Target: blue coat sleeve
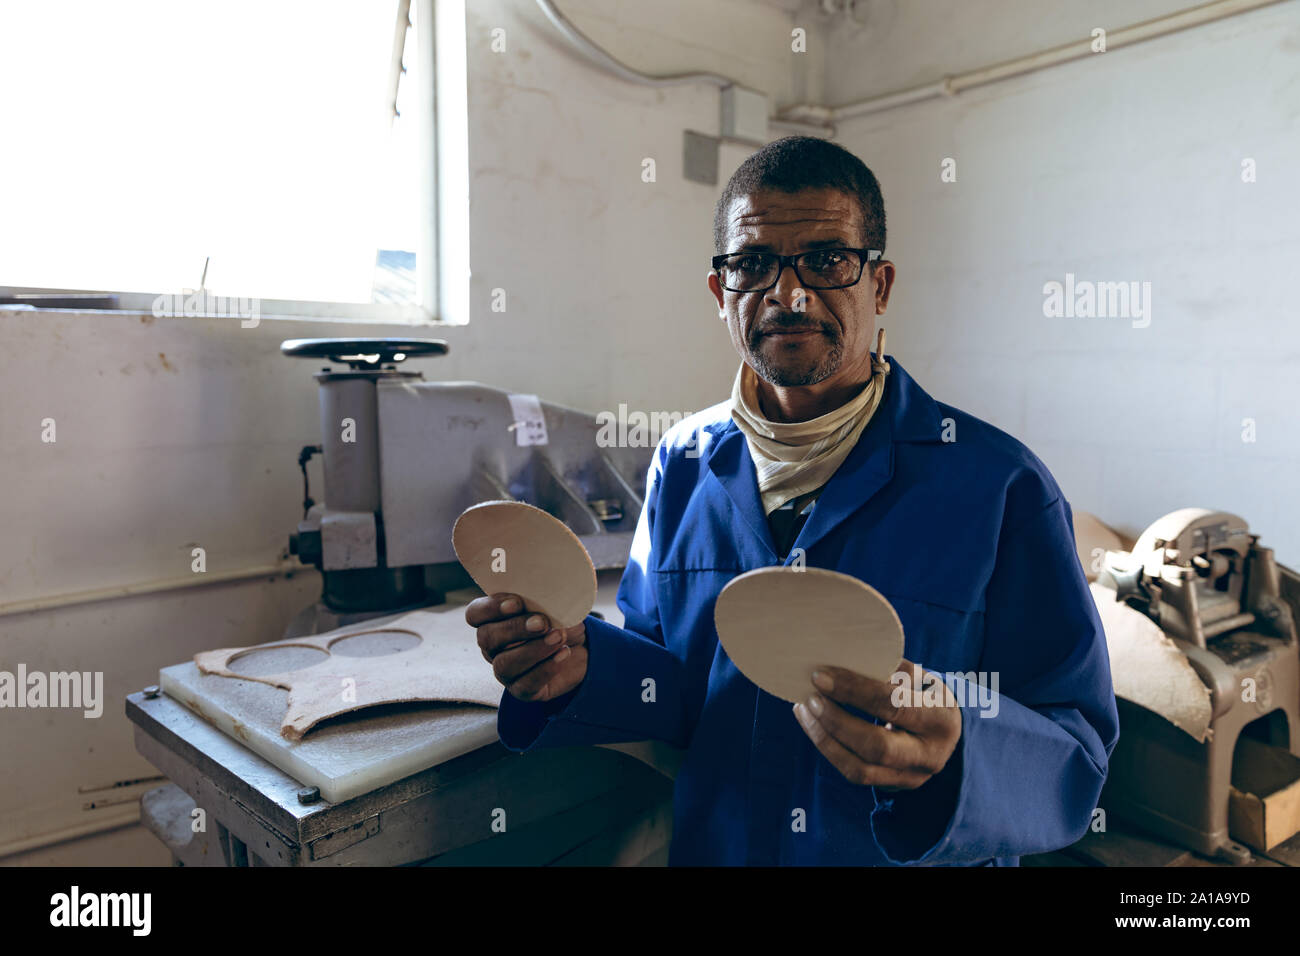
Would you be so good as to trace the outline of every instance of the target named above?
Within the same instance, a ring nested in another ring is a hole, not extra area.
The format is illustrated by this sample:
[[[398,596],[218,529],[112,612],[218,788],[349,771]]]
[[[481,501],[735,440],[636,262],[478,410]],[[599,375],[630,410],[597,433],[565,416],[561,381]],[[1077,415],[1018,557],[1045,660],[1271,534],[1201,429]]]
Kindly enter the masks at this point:
[[[1071,509],[1060,494],[1029,519],[1000,536],[995,566],[986,590],[983,699],[968,675],[941,675],[961,704],[962,735],[947,766],[914,791],[875,791],[871,825],[876,841],[893,863],[946,864],[1051,851],[1073,843],[1086,833],[1106,776],[1109,757],[1118,739],[1118,720],[1104,633],[1075,549]]]
[[[667,446],[666,440],[659,445],[648,473],[646,496],[616,601],[625,618],[622,629],[591,615],[585,619],[588,655],[587,676],[577,688],[549,702],[523,702],[504,691],[498,713],[498,734],[505,747],[518,753],[540,746],[569,746],[657,739],[685,748],[688,725],[684,717],[683,668],[681,660],[666,648],[651,575],[653,528]]]

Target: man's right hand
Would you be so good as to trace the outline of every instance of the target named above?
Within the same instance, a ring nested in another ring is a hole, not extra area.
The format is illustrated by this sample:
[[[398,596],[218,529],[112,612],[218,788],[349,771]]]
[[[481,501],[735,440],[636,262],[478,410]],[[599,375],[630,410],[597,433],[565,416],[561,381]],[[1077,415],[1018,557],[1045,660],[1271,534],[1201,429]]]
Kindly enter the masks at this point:
[[[466,608],[466,622],[477,629],[477,641],[484,659],[491,663],[496,677],[514,698],[528,702],[542,702],[554,699],[574,689],[585,679],[587,666],[585,625],[581,623],[569,628],[552,628],[545,615],[525,612],[522,597],[507,593],[498,593],[473,600]]]

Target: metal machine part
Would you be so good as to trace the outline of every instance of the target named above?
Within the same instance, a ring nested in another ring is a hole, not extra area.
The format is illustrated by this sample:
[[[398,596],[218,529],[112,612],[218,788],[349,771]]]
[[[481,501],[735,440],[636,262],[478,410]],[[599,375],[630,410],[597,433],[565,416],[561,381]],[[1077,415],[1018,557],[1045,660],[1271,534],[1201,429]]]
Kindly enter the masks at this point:
[[[643,490],[653,448],[648,439],[621,444],[602,435],[598,416],[545,402],[536,403],[545,422],[546,444],[519,444],[510,392],[475,383],[380,384],[379,390],[381,498],[389,562],[394,565],[439,565],[456,561],[450,535],[456,519],[469,506],[487,500],[518,500],[543,509],[564,522],[585,545],[597,569],[625,566],[642,504]]]
[[[377,613],[402,607],[415,607],[438,600],[438,594],[427,586],[422,569],[392,567],[386,562],[379,488],[379,425],[375,387],[382,381],[423,381],[422,373],[399,371],[396,364],[410,357],[427,357],[447,354],[447,344],[439,339],[291,339],[281,343],[281,352],[289,357],[324,358],[349,365],[348,371],[334,371],[326,367],[315,375],[319,390],[325,505],[312,504],[289,542],[289,552],[320,569],[324,581],[321,603],[330,611],[342,614]],[[312,501],[308,489],[304,491],[305,502]],[[299,462],[305,468],[305,448]]]
[[[1300,756],[1300,651],[1296,623],[1300,616],[1300,576],[1275,561],[1272,549],[1261,546],[1243,519],[1229,513],[1190,508],[1170,513],[1153,523],[1140,537],[1132,552],[1108,552],[1105,571],[1119,599],[1152,618],[1181,651],[1211,692],[1213,716],[1209,738],[1200,743],[1161,716],[1120,698],[1121,736],[1113,754],[1102,805],[1160,835],[1203,854],[1239,863],[1250,860],[1250,851],[1228,835],[1234,755],[1243,734]]]
[[[1209,638],[1257,624],[1281,637],[1295,638],[1295,624],[1290,610],[1279,598],[1278,572],[1271,549],[1261,547],[1243,519],[1227,513],[1190,508],[1172,512],[1148,527],[1133,548],[1133,557],[1141,562],[1150,596],[1145,612],[1168,634],[1204,647]]]
[[[319,568],[325,583],[315,610],[296,619],[289,636],[304,633],[318,619],[323,625],[437,603],[445,591],[469,583],[449,544],[455,519],[466,507],[490,499],[518,500],[540,507],[566,523],[587,548],[597,569],[625,567],[642,501],[642,489],[653,449],[648,442],[605,442],[597,416],[472,382],[427,382],[419,372],[398,371],[397,364],[408,358],[446,355],[447,345],[438,339],[291,339],[280,346],[286,356],[328,359],[348,364],[348,371],[325,369],[315,375],[319,390],[321,445],[304,447],[298,458],[302,469],[319,447],[323,460],[324,502],[313,502],[309,487],[304,489],[305,513],[289,543],[290,553]],[[514,402],[522,397],[535,409],[537,434],[522,440]]]

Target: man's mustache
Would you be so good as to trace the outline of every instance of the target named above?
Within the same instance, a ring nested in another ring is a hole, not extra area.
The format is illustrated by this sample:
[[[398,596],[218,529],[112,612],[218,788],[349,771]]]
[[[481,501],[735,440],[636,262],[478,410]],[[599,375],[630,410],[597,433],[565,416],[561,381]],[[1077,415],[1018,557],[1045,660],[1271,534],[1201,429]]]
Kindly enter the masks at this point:
[[[815,329],[833,338],[838,334],[831,324],[809,319],[806,315],[790,314],[784,314],[768,317],[757,323],[751,331],[750,338],[751,342],[755,342],[764,335],[776,332],[799,331]]]

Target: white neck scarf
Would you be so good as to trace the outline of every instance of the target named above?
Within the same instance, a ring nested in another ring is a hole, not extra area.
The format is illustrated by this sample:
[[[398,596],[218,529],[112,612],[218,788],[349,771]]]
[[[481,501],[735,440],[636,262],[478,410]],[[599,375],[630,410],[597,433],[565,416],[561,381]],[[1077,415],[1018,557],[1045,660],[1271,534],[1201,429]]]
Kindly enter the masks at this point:
[[[762,415],[757,387],[758,375],[742,360],[732,391],[732,418],[745,436],[755,466],[765,514],[770,514],[787,501],[822,487],[832,476],[855,445],[883,398],[889,365],[884,359],[884,332],[883,328],[878,333],[876,353],[872,360],[873,374],[866,386],[855,398],[826,414],[804,422],[786,423],[770,421]]]

